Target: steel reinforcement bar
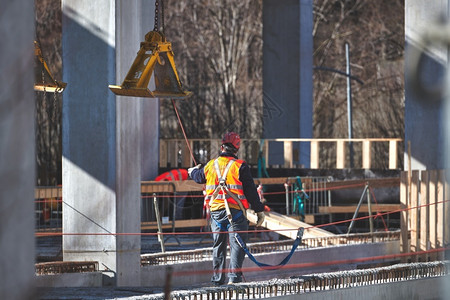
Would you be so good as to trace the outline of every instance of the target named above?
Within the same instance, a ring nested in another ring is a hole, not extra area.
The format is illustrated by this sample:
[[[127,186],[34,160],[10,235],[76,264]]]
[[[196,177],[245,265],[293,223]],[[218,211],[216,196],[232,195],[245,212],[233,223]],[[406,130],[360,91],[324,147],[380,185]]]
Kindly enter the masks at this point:
[[[360,234],[348,234],[325,237],[309,238],[304,238],[299,248],[303,249],[341,245],[355,244],[372,243],[399,240],[400,236],[400,231],[389,231],[387,232],[368,233]],[[212,259],[212,248],[202,248],[202,249],[179,251],[174,251],[162,253],[144,254],[141,257],[141,265],[145,266],[152,265],[161,265],[210,260]],[[290,251],[292,246],[292,240],[284,240],[282,241],[278,241],[255,243],[249,243],[248,246],[252,254],[271,253],[285,251]]]
[[[168,298],[163,294],[147,295],[145,299],[151,300],[168,299],[174,300],[177,299],[189,300],[220,299],[259,299],[272,297],[302,294],[311,292],[371,285],[443,276],[449,275],[450,265],[450,261],[440,261],[436,262],[401,264],[385,267],[360,270],[344,271],[329,273],[314,274],[286,279],[275,279],[267,281],[241,283],[219,287],[202,288],[186,291],[173,291]]]
[[[35,275],[46,275],[66,273],[79,273],[90,272],[94,272],[99,271],[98,262],[94,261],[67,261],[63,262],[59,261],[60,262],[53,262],[39,263],[35,265]]]

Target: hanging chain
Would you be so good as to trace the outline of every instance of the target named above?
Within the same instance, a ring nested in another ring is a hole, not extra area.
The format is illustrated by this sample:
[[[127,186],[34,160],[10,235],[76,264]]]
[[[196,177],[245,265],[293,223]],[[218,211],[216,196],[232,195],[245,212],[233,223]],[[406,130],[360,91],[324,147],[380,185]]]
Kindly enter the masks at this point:
[[[43,64],[42,63],[41,75],[43,90],[44,93],[46,93],[45,78],[45,76]]]
[[[56,95],[58,87],[55,81],[56,87],[56,88],[54,92],[53,93],[53,109],[51,119],[54,123],[56,117],[57,103],[57,95]],[[43,90],[44,98],[43,98],[45,103],[47,98],[46,96],[47,92],[46,90],[45,77],[44,67],[42,67],[41,75],[42,81]],[[46,109],[48,117],[50,118],[50,106],[48,105],[46,105]]]
[[[154,27],[153,31],[159,31],[159,9],[160,4],[161,6],[161,30],[164,35],[164,4],[163,0],[155,0],[155,12],[154,23]]]
[[[161,4],[161,28],[163,35],[165,34],[164,31],[165,26],[164,21],[164,1],[162,0],[160,0]]]
[[[154,22],[154,30],[152,31],[158,31],[158,18],[159,12],[158,8],[159,4],[159,0],[155,0],[155,5]]]
[[[58,109],[57,102],[57,93],[55,89],[55,92],[53,94],[53,107],[52,120],[54,123],[56,119],[57,107]]]

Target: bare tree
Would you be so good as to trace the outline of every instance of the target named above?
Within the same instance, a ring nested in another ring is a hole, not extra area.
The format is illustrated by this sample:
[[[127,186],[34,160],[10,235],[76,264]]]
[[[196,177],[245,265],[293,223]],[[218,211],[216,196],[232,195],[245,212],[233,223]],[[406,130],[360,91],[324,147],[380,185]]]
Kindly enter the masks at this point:
[[[172,42],[178,70],[185,87],[195,94],[189,100],[177,102],[188,136],[192,138],[218,138],[225,130],[235,130],[248,139],[261,137],[262,103],[262,0],[165,0],[165,33],[168,40]],[[350,42],[352,74],[363,81],[364,85],[353,82],[353,127],[354,137],[404,137],[403,111],[404,107],[403,56],[404,30],[404,4],[402,0],[314,0],[314,65],[345,70],[344,42]],[[36,135],[37,185],[51,185],[61,183],[61,110],[62,96],[36,92]],[[346,78],[336,73],[314,71],[314,137],[347,137],[346,90]],[[61,0],[35,0],[36,14],[36,36],[51,71],[56,79],[61,79],[62,70],[61,47]],[[161,138],[182,137],[170,102],[163,101],[161,107]],[[374,167],[384,168],[387,145],[379,145],[374,150]],[[334,166],[334,150],[323,147],[320,161],[326,161],[325,168]],[[401,152],[398,160],[402,162],[403,157]]]
[[[37,167],[36,182],[37,185],[56,185],[61,183],[61,159],[62,155],[61,138],[61,111],[62,95],[42,92],[35,92],[36,118],[35,136],[36,140],[36,169]],[[59,80],[62,75],[61,36],[62,30],[61,7],[61,0],[35,0],[36,34],[36,40],[40,46],[44,57],[53,76]]]
[[[190,137],[219,137],[225,130],[235,130],[245,137],[259,137],[261,132],[262,90],[262,2],[258,0],[247,0],[243,1],[225,0],[178,1],[171,0],[166,2],[166,38],[173,43],[177,66],[184,85],[195,94],[189,100],[177,102]],[[173,121],[171,102],[162,104],[161,117],[161,136],[172,137],[179,135],[179,129],[173,125]]]
[[[349,42],[352,74],[364,82],[362,85],[352,81],[353,109],[353,137],[361,138],[376,137],[393,137],[400,138],[404,136],[404,83],[403,79],[404,27],[404,2],[399,0],[382,0],[378,1],[364,0],[314,0],[314,65],[345,71],[345,60],[344,43]],[[336,73],[317,70],[314,75],[314,137],[347,138],[346,78]],[[374,148],[374,168],[387,168],[387,145],[380,145]],[[334,149],[322,148],[321,156],[327,158],[327,167],[332,167],[335,163]],[[357,156],[354,161],[361,161],[361,157]],[[401,163],[403,157],[399,155]]]

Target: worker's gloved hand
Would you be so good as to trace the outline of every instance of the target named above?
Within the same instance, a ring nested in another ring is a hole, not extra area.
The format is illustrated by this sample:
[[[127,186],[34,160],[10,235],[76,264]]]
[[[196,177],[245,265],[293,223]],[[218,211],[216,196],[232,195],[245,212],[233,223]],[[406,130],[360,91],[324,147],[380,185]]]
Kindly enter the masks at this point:
[[[265,215],[263,211],[262,212],[258,212],[257,214],[257,218],[256,227],[257,227],[261,226],[265,218]]]
[[[189,168],[188,167],[188,172],[190,178],[191,176],[191,174],[193,170],[198,169],[201,167],[201,164],[199,164],[193,167]]]

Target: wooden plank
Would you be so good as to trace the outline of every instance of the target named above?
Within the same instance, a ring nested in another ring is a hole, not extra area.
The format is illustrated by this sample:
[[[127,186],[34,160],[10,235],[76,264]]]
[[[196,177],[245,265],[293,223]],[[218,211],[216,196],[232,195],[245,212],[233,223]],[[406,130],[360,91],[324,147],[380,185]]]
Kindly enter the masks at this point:
[[[186,180],[184,181],[178,181],[174,182],[176,189],[177,192],[188,192],[193,191],[197,192],[199,191],[203,191],[203,184],[199,184],[192,180]]]
[[[448,179],[448,170],[444,170],[443,175],[444,173],[444,179],[443,177],[444,185],[444,197],[446,201],[444,204],[444,245],[449,245],[450,243],[450,201],[449,203],[450,197],[449,193],[450,191]]]
[[[199,227],[203,227],[207,225],[208,225],[208,223],[206,219],[191,219],[189,220],[177,220],[176,219],[174,228],[182,228]],[[153,222],[142,222],[141,225],[141,230],[157,230],[157,222],[155,221]],[[162,228],[165,229],[172,229],[172,222],[168,222],[170,223],[162,224]]]
[[[367,181],[372,188],[397,187],[400,185],[400,178],[396,177],[391,178],[375,178],[356,180],[333,181],[325,183],[327,188],[336,188],[351,189],[355,189],[364,188]],[[292,177],[278,177],[276,178],[255,178],[255,183],[267,184],[283,184],[287,182],[292,183],[296,182],[296,178]],[[302,181],[308,179],[308,177],[302,177]]]
[[[174,185],[173,182],[169,182],[151,181],[144,181],[142,182],[141,183],[141,193],[172,193],[176,190]]]
[[[408,211],[406,210],[408,201],[407,197],[408,193],[408,177],[407,172],[401,172],[400,195],[400,201],[401,209],[403,210],[400,214],[400,225],[401,229],[400,244],[400,253],[408,253],[409,249],[408,236]],[[404,257],[401,258],[402,262],[406,262],[408,260]]]
[[[445,174],[445,170],[438,170],[437,187],[437,198],[436,215],[437,219],[436,226],[437,226],[436,231],[436,237],[437,241],[436,248],[443,248],[444,246],[444,204],[445,198],[444,194]],[[444,252],[437,252],[437,260],[444,260]]]
[[[374,142],[388,142],[392,140],[399,141],[403,141],[403,139],[399,138],[354,138],[350,139],[346,138],[277,138],[273,139],[266,139],[270,141],[281,142],[287,141],[298,142],[309,142],[313,140],[319,141],[322,142],[338,142],[342,141],[347,142],[362,142],[366,140],[368,140]]]
[[[371,148],[372,142],[368,140],[364,140],[366,141],[363,141],[362,150],[362,168],[365,169],[370,169],[371,167]]]
[[[162,182],[154,181],[141,181],[141,193],[161,193],[165,192],[170,193],[175,191],[180,192],[199,191],[203,191],[203,185],[198,184],[191,180],[185,181]],[[381,178],[379,179],[351,180],[343,181],[335,181],[326,183],[327,188],[343,187],[350,189],[363,187],[366,182],[369,182],[370,186],[376,188],[385,187],[398,186],[400,181],[399,178]],[[35,199],[56,198],[62,198],[62,187],[35,187]],[[296,178],[281,177],[277,178],[255,178],[255,185],[260,183],[264,185],[276,184],[280,184],[282,185],[288,181],[292,183],[296,181]],[[307,177],[301,179],[306,186],[309,177]]]
[[[160,145],[159,143],[160,149],[159,148],[160,153],[159,156],[160,154],[159,160],[160,158],[159,165],[162,169],[163,168],[167,167],[168,159],[168,149],[167,142],[164,140],[160,140]]]
[[[182,149],[182,166],[183,168],[187,168],[191,167],[193,163],[189,149],[186,143],[187,142],[183,142],[181,147]],[[193,147],[193,142],[191,141],[190,140],[189,145],[192,149]]]
[[[341,169],[345,168],[346,153],[345,140],[340,140],[336,142],[336,167],[337,169]]]
[[[374,188],[393,187],[399,186],[400,182],[400,178],[384,178],[374,179],[357,180],[335,181],[325,183],[327,188],[337,188],[341,187],[344,189],[352,189],[363,188],[368,181],[370,186]],[[280,177],[275,178],[255,178],[254,180],[255,184],[272,185],[284,185],[284,183],[288,182],[292,184],[296,182],[296,178]],[[177,187],[177,191],[193,191],[197,191],[202,189],[202,185],[189,180],[187,181],[179,182],[175,182]],[[303,177],[302,180],[306,187],[309,177]],[[182,189],[183,190],[178,190],[178,188]]]
[[[297,234],[298,228],[303,227],[309,229],[305,230],[304,237],[319,237],[334,236],[334,234],[325,230],[318,228],[311,227],[309,224],[300,221],[278,213],[272,211],[270,212],[265,212],[265,219],[262,226],[268,229],[273,230],[279,234],[292,239],[295,239]],[[253,211],[249,210],[247,213],[247,217],[250,222],[254,224],[256,223],[257,217]]]
[[[170,164],[170,167],[173,168],[177,168],[178,166],[178,142],[176,141],[170,141],[168,144],[168,164]]]
[[[320,138],[316,139],[306,138],[280,138],[276,139],[264,139],[264,151],[266,160],[267,168],[269,164],[269,160],[268,158],[269,154],[268,147],[270,142],[284,142],[291,143],[295,142],[315,144],[319,145],[319,143],[337,143],[337,166],[339,163],[339,168],[345,168],[346,152],[345,144],[349,142],[374,143],[389,143],[389,169],[397,169],[398,165],[398,142],[402,141],[402,139],[396,138],[355,138],[351,139],[333,138]],[[184,140],[180,139],[160,139],[160,150],[166,150],[164,151],[160,151],[160,167],[167,167],[167,162],[171,162],[172,168],[177,166],[172,164],[177,161],[173,156],[173,152],[168,148],[179,143],[184,143]],[[240,139],[244,143],[253,143],[257,145],[259,141],[258,139]],[[202,139],[191,139],[191,142],[207,142],[213,140],[204,138]],[[211,151],[211,159],[216,156],[218,151]],[[166,149],[161,149],[161,147],[166,147]],[[220,143],[220,139],[216,141]]]
[[[284,167],[287,168],[293,168],[293,146],[292,142],[288,141],[286,141],[283,143],[284,149]]]
[[[348,205],[344,206],[319,206],[319,213],[327,214],[334,213],[353,213],[356,211],[357,205]],[[371,204],[372,213],[373,212],[389,212],[393,211],[400,210],[401,206],[400,204]],[[359,212],[362,213],[368,213],[368,204],[364,204],[360,206]]]
[[[419,248],[419,219],[418,217],[419,211],[418,207],[419,203],[419,187],[420,183],[419,178],[419,171],[415,170],[416,171],[412,171],[411,182],[411,189],[410,196],[411,194],[410,209],[410,213],[411,217],[410,222],[411,226],[410,231],[411,233],[410,252],[417,252]],[[412,256],[411,259],[412,261],[417,262],[417,256]]]
[[[430,236],[429,237],[430,249],[437,249],[437,215],[436,211],[437,205],[436,197],[437,189],[437,171],[432,169],[429,173],[429,205],[429,232]],[[435,252],[429,254],[430,260],[436,260],[437,256]]]
[[[396,187],[400,186],[400,178],[396,177],[391,177],[393,178],[379,178],[355,180],[335,181],[327,182],[327,188],[337,188],[345,186],[350,186],[347,188],[364,188],[365,184],[368,182],[370,186],[370,187],[375,188],[392,187]]]
[[[35,199],[41,199],[58,198],[62,198],[62,188],[60,187],[39,187],[35,188]]]
[[[429,250],[429,205],[428,207],[429,201],[428,189],[429,181],[429,175],[428,171],[422,171],[421,174],[420,200],[421,207],[420,208],[420,251],[424,251]],[[420,260],[423,262],[428,261],[428,256],[429,255],[425,254],[420,257]]]
[[[310,224],[315,224],[315,215],[311,214],[307,214],[306,213],[305,218],[303,222]],[[300,216],[294,215],[290,215],[292,216],[288,216],[293,219],[301,221],[300,220]]]
[[[398,162],[398,158],[397,153],[398,152],[397,147],[398,143],[397,140],[390,140],[389,143],[389,169],[397,169]]]
[[[160,193],[165,192],[169,193],[178,192],[195,192],[203,190],[203,185],[195,183],[193,180],[187,180],[183,181],[169,181],[165,182],[149,181],[145,181],[141,183],[141,193]]]
[[[263,149],[265,160],[265,167],[268,168],[269,166],[269,142],[268,140],[264,140],[264,151]]]
[[[311,141],[310,146],[310,168],[313,169],[318,169],[319,167],[319,142],[317,141]]]

